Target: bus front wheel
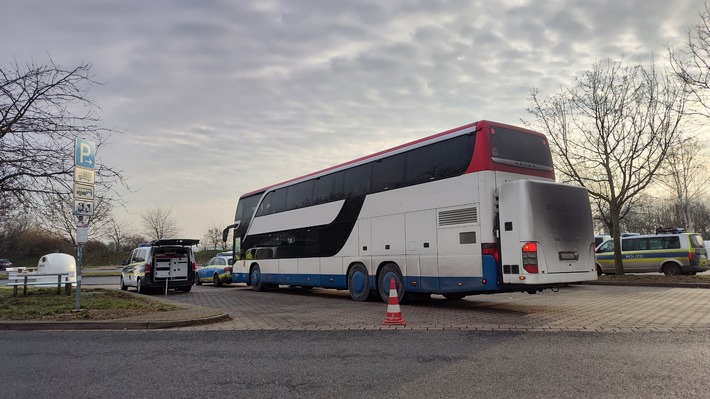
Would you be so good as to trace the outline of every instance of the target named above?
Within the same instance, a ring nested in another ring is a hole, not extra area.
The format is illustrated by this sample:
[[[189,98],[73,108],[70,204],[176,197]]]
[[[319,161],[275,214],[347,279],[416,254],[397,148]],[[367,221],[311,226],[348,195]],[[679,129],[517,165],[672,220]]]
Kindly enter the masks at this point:
[[[265,290],[265,287],[263,283],[263,280],[259,265],[255,265],[251,268],[250,275],[250,282],[254,291],[260,292]]]
[[[401,303],[405,297],[405,293],[402,274],[398,266],[393,263],[387,263],[382,268],[378,276],[378,291],[382,300],[387,304],[390,294],[390,287],[391,279],[395,278],[396,289],[398,297],[398,302]]]

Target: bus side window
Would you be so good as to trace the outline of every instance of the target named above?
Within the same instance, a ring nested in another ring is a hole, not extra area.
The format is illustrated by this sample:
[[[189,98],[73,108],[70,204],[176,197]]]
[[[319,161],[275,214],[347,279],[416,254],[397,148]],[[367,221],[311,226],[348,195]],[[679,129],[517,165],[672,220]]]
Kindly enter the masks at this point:
[[[372,181],[371,191],[374,193],[393,189],[401,187],[404,182],[405,158],[405,154],[399,154],[379,160],[373,164]]]
[[[370,175],[372,163],[362,165],[346,170],[345,169],[344,182],[344,191],[347,198],[352,198],[368,194],[370,189]]]
[[[313,200],[314,204],[320,204],[343,199],[345,198],[343,191],[343,171],[317,178],[314,183],[313,196]]]

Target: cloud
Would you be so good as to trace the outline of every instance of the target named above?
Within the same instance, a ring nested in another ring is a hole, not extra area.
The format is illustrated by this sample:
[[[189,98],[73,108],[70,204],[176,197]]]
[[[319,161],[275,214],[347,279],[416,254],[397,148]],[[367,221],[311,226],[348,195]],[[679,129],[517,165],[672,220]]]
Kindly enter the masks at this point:
[[[217,1],[77,1],[66,3],[32,0],[4,4],[0,24],[3,36],[16,38],[0,42],[0,51],[9,61],[42,60],[50,56],[61,65],[71,66],[87,60],[101,85],[92,88],[90,95],[101,107],[105,126],[121,131],[99,155],[100,161],[123,169],[138,192],[127,195],[130,221],[147,206],[173,207],[186,236],[199,238],[214,222],[230,224],[238,195],[482,118],[515,124],[526,115],[528,96],[532,86],[551,94],[591,67],[595,60],[607,58],[633,60],[655,54],[657,60],[664,57],[664,44],[681,44],[686,30],[697,22],[703,0],[665,1],[614,0],[502,1],[440,0],[414,1]]]

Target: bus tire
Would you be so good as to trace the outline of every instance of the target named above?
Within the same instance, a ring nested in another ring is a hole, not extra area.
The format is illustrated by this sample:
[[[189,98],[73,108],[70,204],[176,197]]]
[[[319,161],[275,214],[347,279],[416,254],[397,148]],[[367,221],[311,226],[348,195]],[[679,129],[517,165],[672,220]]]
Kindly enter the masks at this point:
[[[393,263],[388,263],[383,266],[378,275],[378,291],[382,300],[387,303],[389,299],[390,283],[393,277],[395,280],[398,297],[398,302],[401,303],[405,297],[405,292],[402,274],[398,266]]]
[[[261,273],[259,265],[258,264],[253,266],[250,270],[250,280],[252,287],[253,291],[261,292],[267,289],[263,283],[263,277]]]
[[[680,266],[674,263],[668,263],[664,265],[663,266],[663,271],[666,276],[674,276],[681,275],[682,273]]]
[[[349,293],[352,299],[358,302],[364,302],[370,297],[371,291],[369,276],[367,270],[363,264],[354,264],[348,273],[347,281]]]

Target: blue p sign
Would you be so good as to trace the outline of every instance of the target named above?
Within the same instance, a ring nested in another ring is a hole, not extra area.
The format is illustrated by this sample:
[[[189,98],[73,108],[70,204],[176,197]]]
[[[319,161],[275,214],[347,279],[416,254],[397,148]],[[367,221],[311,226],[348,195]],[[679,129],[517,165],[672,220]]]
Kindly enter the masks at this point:
[[[79,138],[76,138],[75,143],[75,165],[81,167],[89,168],[90,169],[94,169],[95,165],[94,159],[95,157],[95,144],[87,140]]]

